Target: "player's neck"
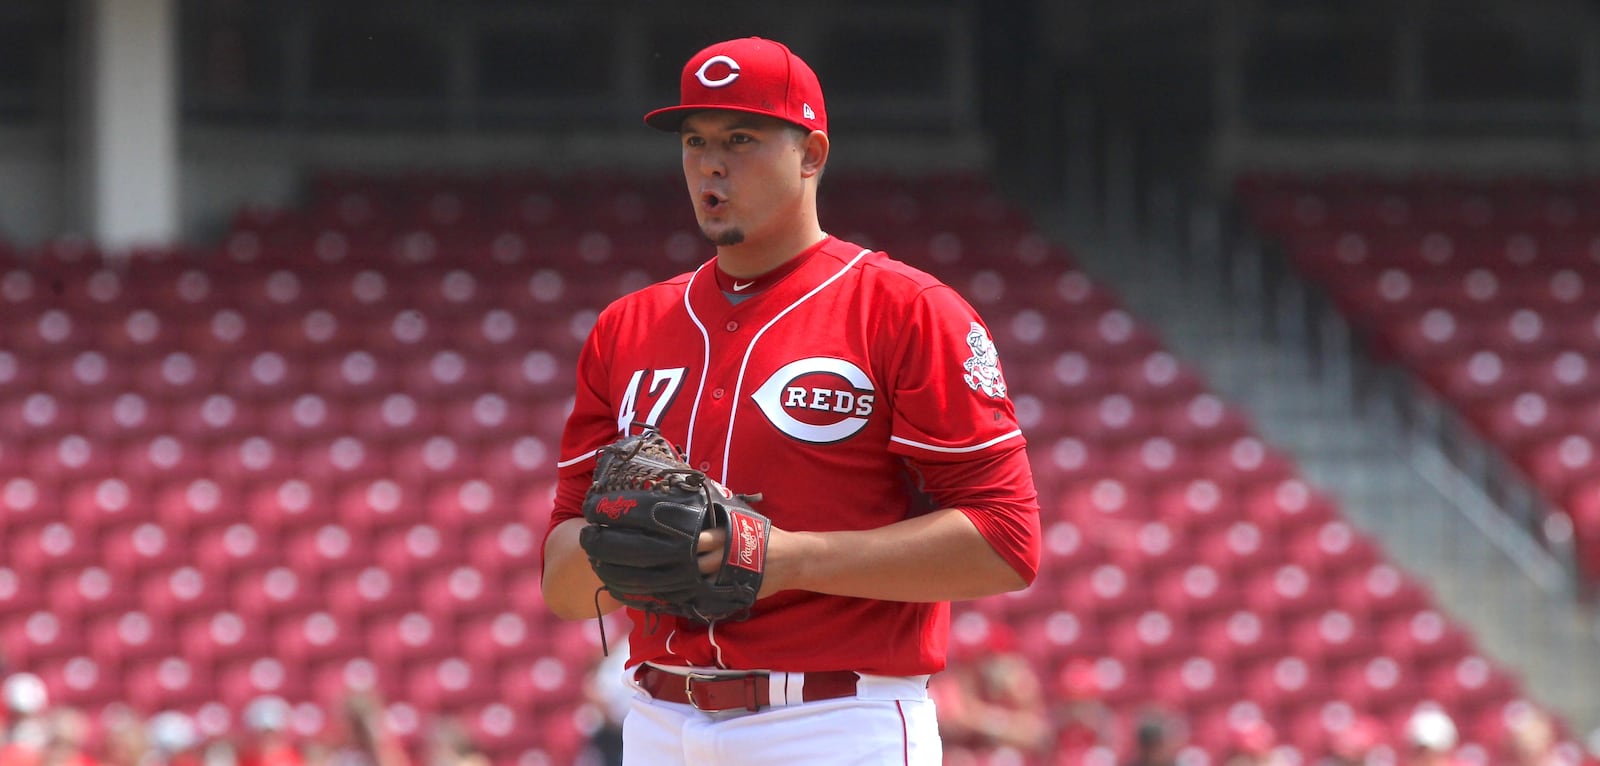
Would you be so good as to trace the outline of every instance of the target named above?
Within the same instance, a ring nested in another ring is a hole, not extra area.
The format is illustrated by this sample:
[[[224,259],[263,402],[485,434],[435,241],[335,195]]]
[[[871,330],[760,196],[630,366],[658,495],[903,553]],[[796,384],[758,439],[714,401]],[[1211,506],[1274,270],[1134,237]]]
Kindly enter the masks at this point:
[[[817,222],[813,221],[807,226],[801,227],[783,236],[761,241],[749,240],[734,246],[718,246],[717,251],[718,267],[730,276],[738,278],[747,278],[759,276],[775,269],[814,246],[827,236]]]

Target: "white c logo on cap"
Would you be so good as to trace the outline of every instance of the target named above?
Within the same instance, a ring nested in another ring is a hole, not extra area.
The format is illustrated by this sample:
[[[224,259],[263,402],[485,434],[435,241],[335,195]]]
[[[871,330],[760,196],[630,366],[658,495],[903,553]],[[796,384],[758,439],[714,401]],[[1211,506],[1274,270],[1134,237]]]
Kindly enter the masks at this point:
[[[706,60],[695,74],[696,78],[705,86],[709,88],[719,88],[730,84],[738,78],[740,73],[740,68],[737,62],[725,55],[716,55]],[[721,63],[727,65],[731,71],[726,75],[716,80],[707,79],[707,71],[714,63]]]

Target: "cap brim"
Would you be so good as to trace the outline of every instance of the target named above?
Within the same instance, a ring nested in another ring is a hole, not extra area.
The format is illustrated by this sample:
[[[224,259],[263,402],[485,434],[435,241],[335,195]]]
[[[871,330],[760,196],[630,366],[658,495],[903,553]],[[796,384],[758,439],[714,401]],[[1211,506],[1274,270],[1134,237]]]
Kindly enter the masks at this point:
[[[811,131],[813,128],[769,111],[755,108],[716,104],[718,105],[683,105],[658,109],[645,114],[644,121],[649,127],[668,132],[677,132],[681,130],[682,122],[690,115],[697,112],[714,110],[754,114],[764,116],[801,127]]]

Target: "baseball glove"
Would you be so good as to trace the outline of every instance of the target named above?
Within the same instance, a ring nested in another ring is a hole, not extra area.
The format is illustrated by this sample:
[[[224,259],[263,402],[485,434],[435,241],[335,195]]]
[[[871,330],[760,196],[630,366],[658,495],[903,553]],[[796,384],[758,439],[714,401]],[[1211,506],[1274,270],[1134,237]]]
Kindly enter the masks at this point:
[[[758,498],[736,495],[685,463],[675,448],[656,431],[649,430],[621,439],[601,449],[594,478],[582,507],[588,525],[580,531],[580,542],[605,589],[622,604],[655,615],[670,615],[706,622],[747,616],[762,584],[770,521],[748,504]],[[717,573],[702,576],[697,561],[697,543],[700,532],[720,527],[728,530],[726,554]]]

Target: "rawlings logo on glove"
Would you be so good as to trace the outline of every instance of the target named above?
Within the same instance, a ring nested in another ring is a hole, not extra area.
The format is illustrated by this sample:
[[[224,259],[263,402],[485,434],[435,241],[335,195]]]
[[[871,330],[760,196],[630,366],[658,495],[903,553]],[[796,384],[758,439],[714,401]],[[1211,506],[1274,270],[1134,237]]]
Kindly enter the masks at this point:
[[[751,507],[746,496],[733,494],[687,464],[667,440],[654,430],[623,438],[601,449],[593,481],[582,507],[587,524],[578,538],[604,588],[622,604],[645,612],[683,617],[707,623],[744,617],[757,598],[763,578],[770,521]],[[727,554],[716,574],[701,575],[697,548],[700,532],[718,528],[727,529]]]

